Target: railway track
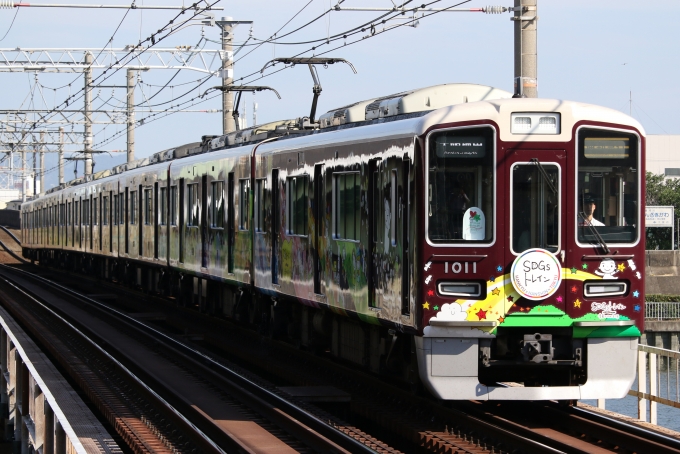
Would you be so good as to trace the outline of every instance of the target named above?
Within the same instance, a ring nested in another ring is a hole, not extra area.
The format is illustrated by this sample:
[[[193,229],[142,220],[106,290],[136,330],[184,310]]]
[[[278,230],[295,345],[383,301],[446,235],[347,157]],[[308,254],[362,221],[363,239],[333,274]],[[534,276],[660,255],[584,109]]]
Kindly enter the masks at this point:
[[[48,350],[50,354],[82,389],[126,442],[138,453],[191,452],[398,452],[359,431],[346,427],[341,430],[243,376],[216,363],[207,356],[196,351],[122,313],[106,307],[92,299],[36,275],[2,266],[0,275],[5,291],[4,305]]]
[[[355,436],[371,440],[370,448],[385,452],[397,452],[386,443],[379,442],[366,432],[383,434],[405,450],[412,448],[419,452],[495,452],[559,452],[572,453],[595,452],[639,452],[680,453],[680,443],[676,440],[614,420],[605,420],[600,416],[571,407],[549,404],[529,405],[465,403],[443,405],[391,386],[385,382],[299,350],[284,343],[264,340],[255,333],[242,327],[170,304],[164,300],[113,285],[112,292],[121,294],[116,305],[132,312],[132,318],[153,319],[159,333],[182,333],[178,338],[189,339],[205,362],[216,353],[242,365],[246,364],[270,378],[274,377],[283,384],[302,386],[317,384],[334,386],[351,394],[350,412],[352,424],[370,427],[363,432],[331,415],[339,432],[355,432]],[[135,309],[124,303],[134,299],[138,303]],[[251,376],[247,379],[253,383],[259,381]],[[317,412],[317,419],[327,417]],[[273,394],[282,395],[274,390]]]

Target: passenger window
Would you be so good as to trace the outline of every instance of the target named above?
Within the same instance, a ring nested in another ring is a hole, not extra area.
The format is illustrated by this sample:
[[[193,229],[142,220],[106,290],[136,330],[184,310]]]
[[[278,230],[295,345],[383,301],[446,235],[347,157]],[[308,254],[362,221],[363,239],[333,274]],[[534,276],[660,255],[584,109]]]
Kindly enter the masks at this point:
[[[108,225],[109,211],[109,199],[108,195],[103,197],[102,212],[102,225]]]
[[[144,188],[144,225],[151,225],[153,220],[153,203],[152,198],[153,194],[152,192],[152,188]]]
[[[130,196],[129,194],[130,202],[130,211],[129,215],[130,219],[130,224],[133,225],[137,223],[137,191],[130,191]]]
[[[287,178],[286,185],[287,206],[286,213],[286,229],[288,234],[297,235],[307,235],[308,199],[309,176],[300,176]]]
[[[267,186],[267,179],[256,179],[256,185],[254,205],[254,216],[255,230],[258,232],[263,232],[264,230],[265,194]]]
[[[198,183],[192,184],[187,184],[187,207],[188,211],[187,216],[187,227],[197,227],[199,224],[199,218],[198,193]]]
[[[211,183],[211,228],[224,228],[224,181],[216,181]]]
[[[169,211],[170,221],[171,225],[176,226],[177,224],[177,209],[178,191],[178,187],[175,185],[170,187],[170,192]]]
[[[239,182],[239,230],[248,230],[249,228],[248,224],[249,206],[249,179],[240,179]]]
[[[167,195],[167,188],[162,187],[164,188],[160,188],[159,203],[160,204],[159,208],[160,214],[159,225],[167,225],[167,217],[168,211],[167,202],[168,204]]]
[[[360,223],[361,219],[360,210],[360,176],[359,172],[350,172],[346,173],[338,173],[333,175],[333,214],[334,236],[337,239],[353,240],[356,241],[360,240]]]

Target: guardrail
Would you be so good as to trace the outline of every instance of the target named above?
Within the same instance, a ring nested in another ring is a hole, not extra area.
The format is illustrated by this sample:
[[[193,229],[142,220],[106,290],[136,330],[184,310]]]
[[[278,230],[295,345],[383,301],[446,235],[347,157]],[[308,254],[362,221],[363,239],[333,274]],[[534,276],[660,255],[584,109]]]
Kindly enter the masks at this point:
[[[649,422],[657,425],[657,404],[661,404],[680,408],[680,370],[679,366],[680,360],[680,352],[644,345],[638,345],[638,382],[637,390],[630,390],[629,395],[638,397],[638,420],[647,421],[647,401],[649,401]]]
[[[667,320],[680,319],[680,302],[645,302],[645,320]]]

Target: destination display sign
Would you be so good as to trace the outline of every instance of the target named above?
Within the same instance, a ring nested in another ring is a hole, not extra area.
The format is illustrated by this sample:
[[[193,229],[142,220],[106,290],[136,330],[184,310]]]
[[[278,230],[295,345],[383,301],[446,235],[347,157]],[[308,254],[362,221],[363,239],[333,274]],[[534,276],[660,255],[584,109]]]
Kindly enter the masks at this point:
[[[440,158],[481,158],[485,156],[486,152],[486,138],[481,136],[448,136],[444,135],[436,138],[436,155]]]
[[[621,137],[613,138],[585,138],[584,147],[584,157],[592,159],[623,159],[629,157],[630,147],[630,139]]]

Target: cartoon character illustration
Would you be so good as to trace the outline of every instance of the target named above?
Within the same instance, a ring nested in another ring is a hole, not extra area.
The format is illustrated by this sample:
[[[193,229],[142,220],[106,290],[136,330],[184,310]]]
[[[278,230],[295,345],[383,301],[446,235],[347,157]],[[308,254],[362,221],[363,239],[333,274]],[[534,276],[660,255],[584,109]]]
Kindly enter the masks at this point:
[[[446,303],[442,305],[441,309],[436,318],[439,320],[456,321],[464,321],[467,316],[467,312],[463,311],[462,306],[457,303]]]
[[[600,264],[599,269],[595,271],[595,274],[602,276],[603,279],[618,279],[614,276],[618,271],[615,261],[611,259],[604,259]]]

